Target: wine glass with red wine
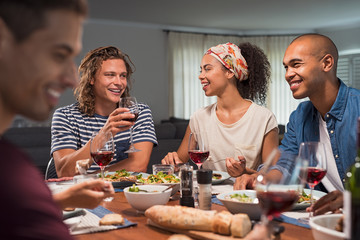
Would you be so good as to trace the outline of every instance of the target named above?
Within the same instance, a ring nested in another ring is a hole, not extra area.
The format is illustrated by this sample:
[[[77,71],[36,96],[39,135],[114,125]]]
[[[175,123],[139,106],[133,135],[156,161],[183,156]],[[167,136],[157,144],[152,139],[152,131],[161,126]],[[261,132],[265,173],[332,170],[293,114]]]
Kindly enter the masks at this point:
[[[313,203],[313,190],[316,185],[323,179],[326,174],[327,170],[327,165],[325,149],[324,144],[319,142],[304,142],[300,144],[299,151],[299,157],[304,160],[308,161],[308,166],[305,171],[307,175],[307,183],[310,188],[310,205],[314,204]],[[300,221],[307,223],[312,216],[312,212],[309,213],[309,218],[301,218]]]
[[[101,177],[104,181],[104,170],[107,165],[111,162],[114,156],[114,149],[115,149],[113,137],[111,132],[99,131],[101,132],[94,132],[91,137],[90,144],[90,153],[91,157],[96,164],[100,167],[101,173]],[[111,201],[112,199],[111,197],[109,198],[104,199],[104,201]]]
[[[139,110],[137,101],[135,97],[122,97],[121,99],[120,97],[119,107],[124,108],[128,108],[130,113],[134,114],[135,117],[134,118],[124,119],[123,120],[127,121],[134,122],[136,121],[139,115]],[[141,151],[141,150],[135,148],[134,144],[133,143],[133,125],[130,129],[130,145],[129,149],[124,153],[131,153]]]
[[[307,162],[294,155],[282,153],[284,155],[290,160],[295,161],[295,166],[290,169],[284,170],[286,172],[275,178],[267,178],[272,166],[276,165],[277,158],[269,159],[268,166],[264,167],[265,169],[261,170],[261,174],[258,176],[256,186],[255,184],[256,193],[262,212],[261,221],[266,227],[274,217],[279,217],[281,213],[290,209],[298,200],[302,192],[306,179],[304,170],[307,166]]]
[[[190,158],[198,167],[198,169],[200,169],[203,163],[208,159],[209,155],[209,148],[207,139],[205,135],[206,134],[191,132],[189,138],[188,149],[188,153]]]

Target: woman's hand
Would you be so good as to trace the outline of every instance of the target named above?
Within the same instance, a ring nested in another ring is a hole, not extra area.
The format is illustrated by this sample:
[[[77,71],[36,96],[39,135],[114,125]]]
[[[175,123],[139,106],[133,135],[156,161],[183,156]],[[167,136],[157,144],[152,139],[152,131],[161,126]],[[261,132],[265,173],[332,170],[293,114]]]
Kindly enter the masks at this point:
[[[246,171],[246,161],[244,157],[242,156],[238,156],[239,161],[237,161],[232,158],[226,158],[226,163],[227,171],[231,177],[238,177],[245,173]]]
[[[340,190],[336,190],[334,191],[329,193],[318,200],[310,207],[305,210],[311,213],[312,211],[314,216],[319,215],[326,213],[330,211],[334,213],[338,213],[342,211],[339,209],[343,207],[343,194]]]
[[[63,191],[53,195],[54,199],[63,209],[67,207],[78,208],[88,208],[92,209],[98,206],[104,199],[108,197],[112,197],[115,193],[112,185],[110,182],[103,181],[101,178],[96,180],[91,180],[82,182],[71,187]]]
[[[161,161],[162,164],[170,164],[172,165],[181,164],[183,163],[179,157],[177,153],[178,152],[169,152]]]

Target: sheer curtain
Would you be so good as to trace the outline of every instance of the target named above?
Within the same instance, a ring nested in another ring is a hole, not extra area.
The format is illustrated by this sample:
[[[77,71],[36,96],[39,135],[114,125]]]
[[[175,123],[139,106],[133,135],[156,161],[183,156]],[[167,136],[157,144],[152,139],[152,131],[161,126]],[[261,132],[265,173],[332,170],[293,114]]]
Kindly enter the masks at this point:
[[[216,97],[206,97],[203,92],[200,82],[198,78],[201,60],[205,51],[209,48],[215,45],[228,42],[232,42],[236,44],[243,42],[249,42],[256,45],[262,49],[268,57],[272,69],[271,78],[266,106],[275,114],[279,124],[286,124],[290,114],[296,107],[300,101],[293,99],[291,92],[285,78],[285,71],[282,62],[283,56],[287,47],[295,36],[261,36],[245,37],[187,33],[173,32],[168,32],[170,88],[170,104],[169,115],[175,117],[188,119],[195,111],[216,101]]]

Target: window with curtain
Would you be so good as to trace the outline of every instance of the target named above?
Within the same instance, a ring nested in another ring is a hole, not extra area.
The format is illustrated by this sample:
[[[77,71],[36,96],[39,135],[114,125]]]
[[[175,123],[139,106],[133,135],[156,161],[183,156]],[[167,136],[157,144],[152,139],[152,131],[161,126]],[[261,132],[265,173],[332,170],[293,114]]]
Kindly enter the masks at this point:
[[[286,124],[291,113],[295,109],[301,100],[295,100],[285,79],[285,71],[282,62],[283,56],[288,45],[293,40],[295,36],[260,36],[246,37],[188,33],[174,32],[168,32],[170,88],[170,107],[169,112],[171,116],[188,119],[195,111],[216,101],[216,97],[206,97],[202,90],[201,84],[198,78],[201,60],[206,50],[211,47],[222,43],[231,42],[237,44],[244,42],[249,42],[258,46],[265,52],[271,65],[271,81],[268,92],[266,105],[275,115],[279,124]]]

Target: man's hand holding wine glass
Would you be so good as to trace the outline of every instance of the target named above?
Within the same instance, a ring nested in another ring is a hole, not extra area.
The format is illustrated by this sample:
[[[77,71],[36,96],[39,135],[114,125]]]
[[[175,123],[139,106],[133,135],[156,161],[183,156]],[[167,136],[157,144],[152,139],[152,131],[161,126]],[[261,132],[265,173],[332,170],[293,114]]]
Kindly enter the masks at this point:
[[[127,108],[117,108],[111,113],[110,114],[105,124],[102,129],[102,131],[108,132],[109,131],[115,136],[118,132],[122,132],[127,130],[131,128],[135,123],[134,121],[129,121],[129,119],[132,119],[136,116],[130,112]]]

